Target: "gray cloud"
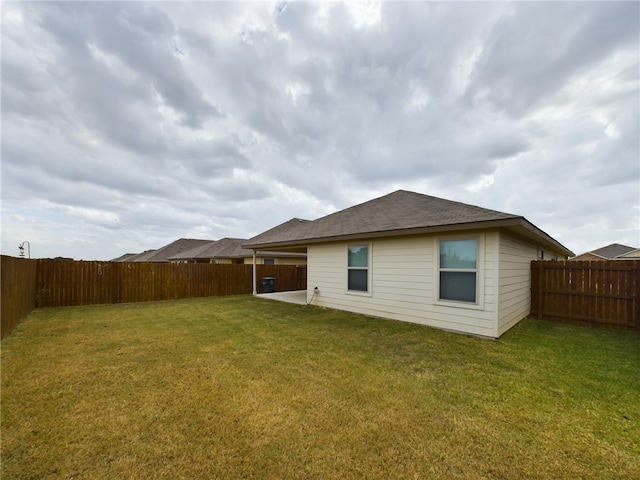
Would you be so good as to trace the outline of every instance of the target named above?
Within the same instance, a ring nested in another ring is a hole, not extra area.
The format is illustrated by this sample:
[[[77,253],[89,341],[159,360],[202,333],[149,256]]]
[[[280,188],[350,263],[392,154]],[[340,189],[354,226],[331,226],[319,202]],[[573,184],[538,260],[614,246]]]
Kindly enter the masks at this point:
[[[640,181],[638,65],[640,34],[637,2],[542,3],[441,3],[183,2],[175,3],[79,2],[5,3],[2,14],[2,183],[3,253],[14,254],[16,240],[37,239],[42,255],[108,259],[128,251],[157,247],[178,237],[252,236],[294,216],[312,219],[400,187],[523,215],[577,252],[615,242],[639,245]]]
[[[484,42],[481,55],[473,74],[472,93],[483,94],[500,108],[504,109],[513,115],[521,115],[542,103],[554,98],[558,90],[577,75],[583,74],[592,66],[623,49],[637,48],[638,38],[638,5],[632,2],[590,2],[577,9],[575,4],[565,3],[534,3],[522,2],[513,5],[513,12],[500,18]]]

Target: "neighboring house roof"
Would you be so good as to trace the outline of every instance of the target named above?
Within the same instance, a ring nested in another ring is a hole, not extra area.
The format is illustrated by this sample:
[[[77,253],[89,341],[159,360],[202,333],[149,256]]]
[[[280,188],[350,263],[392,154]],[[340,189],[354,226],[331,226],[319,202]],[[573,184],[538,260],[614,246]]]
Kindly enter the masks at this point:
[[[627,246],[615,243],[614,243],[589,252],[601,256],[605,258],[614,258],[634,250],[634,247]]]
[[[597,259],[606,260],[616,258],[635,250],[635,248],[615,243],[599,248],[595,250],[589,251],[572,258],[571,260],[593,260]]]
[[[245,243],[244,247],[253,249],[294,247],[314,243],[362,238],[400,235],[496,227],[504,227],[520,235],[551,247],[566,255],[574,255],[571,251],[521,216],[506,213],[426,195],[402,190],[392,193],[334,213],[313,221],[298,221],[292,220],[254,237]]]
[[[601,261],[608,260],[607,258],[594,254],[590,252],[586,252],[584,253],[579,255],[571,258],[568,260],[573,261]]]
[[[213,245],[217,244],[218,241],[212,240],[211,241],[180,253],[172,256],[168,259],[172,261],[177,260],[181,260],[199,258],[209,258],[211,257],[201,256],[202,253],[210,250]]]
[[[129,262],[140,261],[139,259],[152,255],[157,249],[152,249],[136,254],[127,254],[112,260],[112,261],[123,262]]]
[[[153,250],[149,250],[137,255],[118,261],[135,262],[168,262],[170,257],[210,242],[210,240],[191,239],[181,238],[161,248]]]
[[[623,254],[617,256],[616,258],[619,259],[640,259],[640,248],[637,248]]]
[[[240,246],[246,239],[226,238],[216,241],[210,241],[207,243],[176,255],[172,256],[170,260],[200,259],[223,258],[233,258],[242,256],[242,250]],[[251,256],[253,251],[245,250],[245,256]]]
[[[195,248],[170,257],[169,260],[209,259],[222,258],[242,258],[253,256],[253,250],[242,248],[242,244],[248,239],[232,238],[224,238],[217,241],[210,241],[206,244],[199,246]],[[279,257],[292,256],[300,256],[295,254],[279,252],[263,252],[261,251],[256,253],[259,256],[275,256]]]
[[[131,261],[128,259],[135,257],[140,254],[131,253],[127,253],[119,257],[115,258],[109,261],[116,262],[122,262]]]

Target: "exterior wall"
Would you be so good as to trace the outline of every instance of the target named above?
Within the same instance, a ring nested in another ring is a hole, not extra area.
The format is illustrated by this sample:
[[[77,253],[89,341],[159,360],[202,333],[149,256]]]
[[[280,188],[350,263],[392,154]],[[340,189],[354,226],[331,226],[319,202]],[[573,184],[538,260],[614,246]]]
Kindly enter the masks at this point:
[[[316,305],[427,325],[444,329],[491,337],[497,337],[496,266],[499,238],[497,231],[452,235],[422,235],[373,239],[367,242],[337,243],[310,245],[307,252],[308,264],[308,301],[312,297],[314,288],[318,287],[319,291],[312,303]],[[452,238],[478,236],[480,253],[479,258],[478,282],[480,283],[478,305],[472,305],[456,302],[438,301],[437,242],[442,238]],[[370,250],[370,291],[366,293],[347,292],[347,245],[368,243]]]
[[[531,297],[531,260],[563,260],[567,258],[561,253],[542,248],[517,238],[501,232],[499,246],[498,301],[496,338],[501,335],[516,324],[530,313]]]
[[[519,239],[500,233],[499,260],[500,265],[498,285],[499,295],[497,325],[497,336],[501,335],[529,314],[531,298],[531,265],[531,261],[539,259],[541,255],[539,249],[534,245],[523,242]],[[553,258],[552,254],[548,254],[549,258]],[[546,251],[544,256],[548,256]]]

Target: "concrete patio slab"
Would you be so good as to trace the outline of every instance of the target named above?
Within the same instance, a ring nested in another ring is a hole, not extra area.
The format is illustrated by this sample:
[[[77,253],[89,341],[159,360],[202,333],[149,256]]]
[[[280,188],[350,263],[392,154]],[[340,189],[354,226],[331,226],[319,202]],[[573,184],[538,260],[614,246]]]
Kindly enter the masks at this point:
[[[258,297],[263,298],[279,301],[304,305],[306,305],[307,301],[307,294],[306,290],[300,290],[298,291],[289,291],[283,292],[265,293],[257,294]]]

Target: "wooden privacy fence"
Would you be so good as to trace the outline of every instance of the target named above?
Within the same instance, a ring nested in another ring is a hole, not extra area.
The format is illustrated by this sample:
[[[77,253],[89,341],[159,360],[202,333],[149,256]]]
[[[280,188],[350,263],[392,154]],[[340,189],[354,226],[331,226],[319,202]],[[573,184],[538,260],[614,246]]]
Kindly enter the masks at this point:
[[[31,260],[2,256],[1,270],[2,274],[2,338],[36,307],[68,306],[111,303],[123,303],[243,294],[252,294],[253,265],[240,264],[200,264],[194,263],[172,264],[167,263],[72,261],[45,259]],[[257,291],[260,292],[262,276],[276,278],[275,291],[306,290],[307,266],[283,265],[256,265]]]
[[[2,255],[0,259],[0,272],[1,276],[0,283],[0,316],[1,320],[0,329],[0,337],[3,338],[12,331],[14,327],[36,307],[36,295],[37,261],[33,260],[13,257]]]
[[[615,327],[640,330],[640,261],[630,260],[613,260],[611,261],[535,261],[531,263],[531,314],[541,316]]]
[[[37,306],[64,306],[109,303],[123,303],[243,294],[252,294],[253,265],[240,264],[207,264],[189,263],[173,264],[167,263],[103,262],[38,260],[37,289]],[[306,289],[306,266],[284,265],[257,265],[257,274],[258,292],[260,292],[260,277],[276,277],[276,291]]]

